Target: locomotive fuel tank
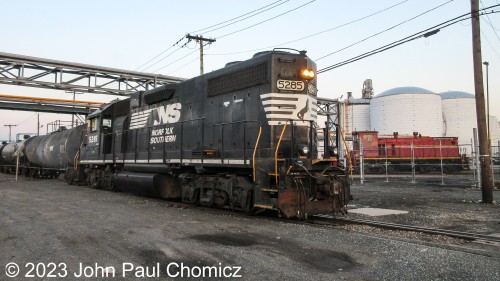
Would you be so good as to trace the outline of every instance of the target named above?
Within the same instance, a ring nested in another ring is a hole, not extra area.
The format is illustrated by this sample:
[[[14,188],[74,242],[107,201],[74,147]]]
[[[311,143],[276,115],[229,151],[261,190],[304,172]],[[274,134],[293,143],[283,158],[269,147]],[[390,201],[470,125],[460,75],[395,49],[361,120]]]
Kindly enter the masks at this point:
[[[147,196],[169,199],[180,199],[181,195],[181,188],[179,182],[174,177],[163,174],[142,173],[125,171],[114,176],[114,183],[121,192],[129,192]]]
[[[26,148],[25,153],[30,162],[41,167],[60,169],[64,168],[68,165],[72,165],[75,157],[80,147],[82,132],[86,129],[86,124],[70,129],[64,130],[51,133],[51,134],[30,139],[30,141],[26,143]]]

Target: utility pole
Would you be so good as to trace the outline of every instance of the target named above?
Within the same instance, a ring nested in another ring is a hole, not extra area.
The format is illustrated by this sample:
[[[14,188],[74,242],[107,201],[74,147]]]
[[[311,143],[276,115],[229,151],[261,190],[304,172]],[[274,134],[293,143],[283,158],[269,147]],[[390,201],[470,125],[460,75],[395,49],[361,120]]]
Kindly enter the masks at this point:
[[[11,142],[11,128],[16,126],[18,125],[8,124],[3,126],[8,127],[9,127],[9,142]]]
[[[471,0],[472,39],[475,92],[476,108],[479,146],[481,174],[482,190],[482,203],[492,203],[493,199],[493,185],[491,169],[491,157],[490,148],[488,144],[487,129],[485,111],[485,105],[483,81],[482,68],[481,40],[480,33],[479,0]]]
[[[486,98],[487,96],[486,102],[486,106],[487,110],[486,114],[487,126],[487,134],[489,143],[491,144],[490,132],[489,107],[489,76],[488,74],[489,62],[486,61],[482,63],[486,66]]]
[[[187,34],[186,37],[187,39],[192,40],[196,40],[200,45],[200,75],[204,74],[203,59],[203,50],[204,42],[212,43],[216,41],[215,39],[203,38],[203,36],[201,35],[197,36],[193,36],[189,34]]]

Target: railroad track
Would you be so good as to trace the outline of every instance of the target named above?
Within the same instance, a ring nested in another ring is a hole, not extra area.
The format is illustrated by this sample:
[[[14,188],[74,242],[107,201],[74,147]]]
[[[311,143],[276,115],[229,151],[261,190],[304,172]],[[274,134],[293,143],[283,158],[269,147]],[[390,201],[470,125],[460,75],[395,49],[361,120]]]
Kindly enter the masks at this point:
[[[376,221],[363,219],[345,218],[334,217],[330,215],[317,215],[310,219],[314,222],[325,222],[331,224],[345,223],[366,225],[388,229],[410,231],[419,232],[429,234],[438,235],[442,235],[450,237],[463,239],[471,241],[475,240],[479,240],[489,242],[500,243],[500,237],[478,233],[466,232],[442,229],[427,227],[414,226],[387,222]]]

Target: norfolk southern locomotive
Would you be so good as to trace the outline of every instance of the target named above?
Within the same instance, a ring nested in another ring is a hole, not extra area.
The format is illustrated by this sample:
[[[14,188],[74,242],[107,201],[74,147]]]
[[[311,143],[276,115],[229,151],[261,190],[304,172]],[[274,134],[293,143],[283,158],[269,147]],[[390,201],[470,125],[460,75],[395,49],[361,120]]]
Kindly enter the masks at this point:
[[[350,189],[346,172],[333,154],[318,160],[316,128],[316,64],[302,52],[293,53],[275,50],[256,54],[253,58],[246,61],[229,64],[224,68],[177,84],[171,84],[143,92],[136,92],[128,99],[113,102],[88,116],[88,126],[77,139],[67,139],[66,144],[78,144],[80,148],[73,159],[69,159],[66,178],[69,183],[83,183],[98,188],[106,188],[171,199],[207,206],[213,206],[250,212],[260,209],[273,209],[286,218],[295,217],[301,218],[320,213],[345,212],[345,207],[350,197]],[[55,147],[60,151],[65,151],[66,147]]]

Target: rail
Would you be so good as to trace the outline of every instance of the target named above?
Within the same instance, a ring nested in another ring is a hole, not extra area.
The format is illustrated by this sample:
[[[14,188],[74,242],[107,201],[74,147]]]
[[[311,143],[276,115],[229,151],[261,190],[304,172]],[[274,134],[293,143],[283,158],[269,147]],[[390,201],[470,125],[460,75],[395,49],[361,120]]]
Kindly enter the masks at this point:
[[[500,237],[484,234],[458,231],[443,229],[427,227],[407,225],[387,222],[376,221],[363,219],[359,219],[339,217],[335,217],[328,215],[317,215],[312,218],[311,222],[320,221],[331,223],[341,222],[344,223],[359,224],[366,225],[383,228],[410,231],[418,232],[436,235],[442,235],[457,238],[469,240],[482,240],[492,242],[500,243]]]

